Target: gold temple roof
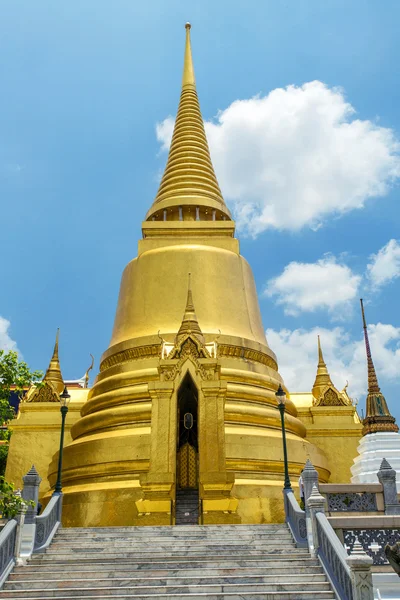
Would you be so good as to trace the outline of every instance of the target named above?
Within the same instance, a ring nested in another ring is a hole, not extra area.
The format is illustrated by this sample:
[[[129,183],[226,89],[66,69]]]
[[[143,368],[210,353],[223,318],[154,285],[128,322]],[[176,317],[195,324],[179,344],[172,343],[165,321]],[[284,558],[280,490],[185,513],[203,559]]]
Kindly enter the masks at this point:
[[[313,406],[345,406],[351,404],[351,400],[347,395],[345,389],[341,392],[334,386],[331,379],[323,356],[320,339],[318,334],[318,364],[316,378],[312,390],[312,394],[314,398]]]
[[[318,364],[316,378],[312,389],[312,393],[317,399],[325,387],[333,385],[325,362],[323,356],[320,340],[320,336],[318,334]]]
[[[42,385],[38,387],[33,384],[29,389],[24,399],[24,402],[32,402],[36,403],[43,402],[60,402],[60,395],[64,389],[64,382],[61,371],[58,352],[59,336],[59,328],[56,334],[56,338],[53,353],[47,370],[42,381]]]
[[[371,353],[363,302],[362,298],[360,300],[362,317],[367,360],[368,378],[368,392],[366,402],[366,416],[363,422],[363,435],[379,432],[397,432],[399,429],[395,422],[395,418],[391,415],[385,398],[380,389]]]
[[[212,209],[216,211],[215,219],[219,220],[226,218],[230,219],[230,213],[224,201],[212,164],[202,116],[197,94],[191,48],[190,31],[191,25],[186,23],[186,41],[181,96],[166,168],[157,194],[152,206],[146,216],[147,220],[164,218],[162,213],[166,209],[168,213],[183,207],[191,209],[191,219],[196,220],[196,208],[202,207],[205,215],[211,215]],[[211,216],[203,216],[206,220]]]
[[[52,357],[48,368],[44,377],[43,381],[49,381],[52,383],[59,394],[63,393],[64,387],[64,383],[61,371],[59,360],[58,350],[59,340],[59,328],[57,331],[55,344]]]

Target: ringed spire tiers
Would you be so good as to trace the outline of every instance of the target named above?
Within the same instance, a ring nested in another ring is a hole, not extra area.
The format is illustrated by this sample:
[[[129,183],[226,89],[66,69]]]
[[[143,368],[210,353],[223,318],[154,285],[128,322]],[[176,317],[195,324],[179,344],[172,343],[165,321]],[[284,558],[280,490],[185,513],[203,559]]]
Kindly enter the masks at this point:
[[[204,344],[204,337],[198,322],[193,301],[191,285],[191,274],[189,273],[187,300],[184,314],[180,328],[176,337],[177,341],[186,336],[190,334],[194,335]]]
[[[368,392],[366,402],[366,416],[363,422],[363,435],[378,432],[398,432],[399,429],[395,422],[395,418],[391,414],[388,408],[384,395],[381,393],[371,353],[369,341],[366,321],[363,303],[363,299],[360,299],[362,317],[367,360],[368,376]]]
[[[322,391],[322,390],[329,386],[333,385],[325,362],[323,356],[320,340],[320,336],[318,334],[318,364],[316,378],[312,390],[312,394],[317,398]]]
[[[212,164],[197,93],[192,56],[190,34],[191,25],[186,23],[186,38],[181,96],[176,119],[167,163],[158,192],[152,206],[146,216],[146,220],[176,221],[231,220],[230,213],[224,201]]]
[[[64,383],[61,371],[59,360],[58,348],[59,344],[59,329],[57,329],[56,338],[52,357],[50,361],[49,366],[44,377],[43,381],[48,381],[52,382],[58,393],[61,394],[64,389]]]

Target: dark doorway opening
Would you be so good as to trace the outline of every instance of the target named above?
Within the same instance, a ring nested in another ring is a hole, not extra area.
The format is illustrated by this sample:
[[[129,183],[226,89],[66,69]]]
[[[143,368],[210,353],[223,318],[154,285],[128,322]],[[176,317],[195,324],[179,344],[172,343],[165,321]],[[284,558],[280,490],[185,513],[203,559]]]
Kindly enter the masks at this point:
[[[196,524],[198,520],[198,504],[199,500],[198,493],[198,392],[191,376],[187,373],[178,391],[178,400],[177,404],[178,414],[177,457],[177,482],[176,505],[176,524]]]

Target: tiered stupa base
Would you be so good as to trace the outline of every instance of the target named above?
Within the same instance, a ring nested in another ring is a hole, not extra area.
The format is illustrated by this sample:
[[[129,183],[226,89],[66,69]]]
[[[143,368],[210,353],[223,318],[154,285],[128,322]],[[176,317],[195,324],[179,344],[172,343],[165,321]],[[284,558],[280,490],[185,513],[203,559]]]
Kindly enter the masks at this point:
[[[400,494],[400,434],[392,432],[379,432],[366,435],[362,438],[358,447],[359,455],[354,459],[354,464],[351,468],[352,476],[351,483],[378,483],[377,472],[379,471],[382,460],[385,458],[397,474],[397,490]]]

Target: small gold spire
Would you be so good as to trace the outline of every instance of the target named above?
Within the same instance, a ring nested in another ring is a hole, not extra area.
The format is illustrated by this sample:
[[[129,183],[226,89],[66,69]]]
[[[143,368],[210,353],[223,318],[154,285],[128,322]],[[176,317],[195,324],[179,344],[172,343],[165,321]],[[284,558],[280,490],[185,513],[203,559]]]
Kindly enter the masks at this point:
[[[399,429],[395,422],[395,418],[391,415],[385,398],[380,389],[371,353],[367,327],[364,308],[362,299],[360,299],[365,344],[367,360],[368,380],[368,392],[366,402],[366,415],[363,421],[363,435],[379,432],[398,432]]]
[[[181,95],[167,163],[156,198],[146,216],[146,220],[150,220],[157,215],[174,213],[171,222],[181,219],[185,220],[185,207],[189,209],[192,216],[200,210],[209,215],[215,208],[221,220],[221,215],[230,220],[230,213],[224,201],[212,164],[196,89],[194,70],[192,56],[190,34],[191,25],[187,23],[183,74]]]
[[[186,86],[190,86],[195,89],[195,79],[191,48],[190,32],[191,26],[190,22],[185,24],[186,32],[186,41],[185,48],[184,65],[182,81],[182,91]]]
[[[339,392],[332,382],[323,356],[320,339],[318,334],[318,364],[316,378],[312,389],[312,393],[315,399],[314,406],[343,406],[351,404],[351,401],[347,394]]]
[[[191,286],[191,273],[189,273],[188,289],[187,300],[184,314],[180,328],[176,337],[176,341],[178,341],[184,337],[191,334],[196,336],[204,344],[204,338],[198,322],[193,301]]]
[[[312,389],[312,393],[316,399],[319,397],[324,388],[328,386],[333,386],[326,364],[324,360],[320,341],[320,337],[318,334],[318,364],[316,378]]]
[[[51,382],[60,395],[64,389],[64,383],[61,371],[59,360],[58,350],[59,340],[59,329],[57,329],[56,339],[54,347],[53,354],[49,366],[43,379],[43,381],[47,381]]]

